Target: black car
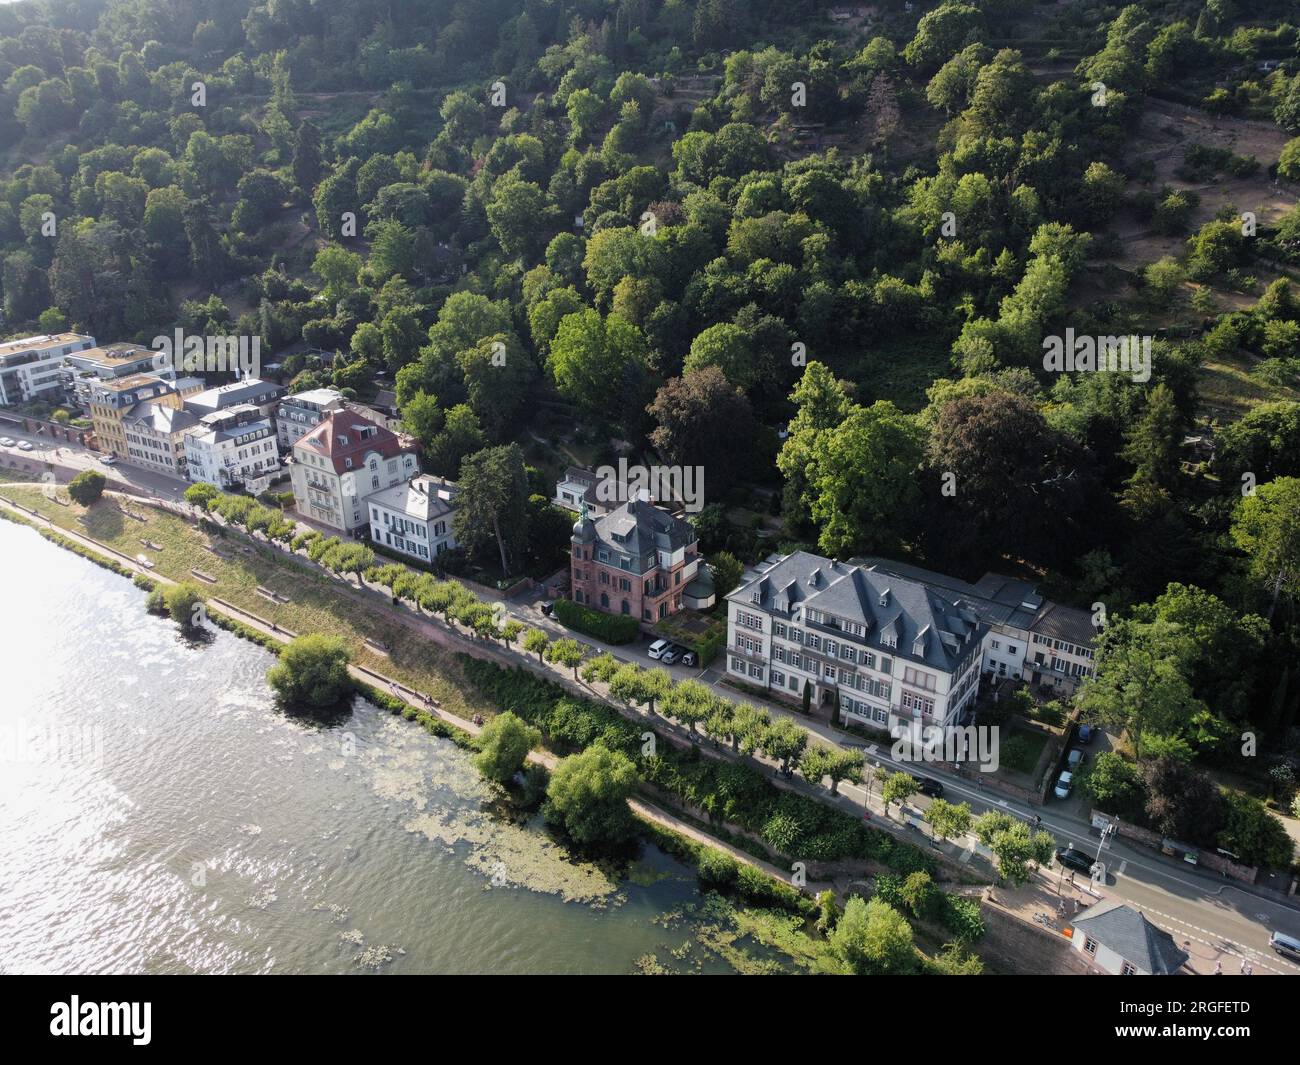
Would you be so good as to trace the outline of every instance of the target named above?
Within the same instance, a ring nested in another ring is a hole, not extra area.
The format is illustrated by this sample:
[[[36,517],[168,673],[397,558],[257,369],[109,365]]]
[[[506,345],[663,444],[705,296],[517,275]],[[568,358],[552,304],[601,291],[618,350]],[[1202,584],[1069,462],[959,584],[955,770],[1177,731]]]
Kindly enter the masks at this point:
[[[540,609],[543,615],[548,617],[552,616],[554,607],[552,603],[548,601],[540,603]]]
[[[1087,854],[1071,847],[1056,849],[1056,860],[1062,865],[1075,871],[1090,874],[1095,860]]]
[[[936,780],[916,774],[911,774],[913,779],[917,784],[917,790],[921,793],[932,798],[937,798],[942,796],[944,792],[944,788],[942,784]]]

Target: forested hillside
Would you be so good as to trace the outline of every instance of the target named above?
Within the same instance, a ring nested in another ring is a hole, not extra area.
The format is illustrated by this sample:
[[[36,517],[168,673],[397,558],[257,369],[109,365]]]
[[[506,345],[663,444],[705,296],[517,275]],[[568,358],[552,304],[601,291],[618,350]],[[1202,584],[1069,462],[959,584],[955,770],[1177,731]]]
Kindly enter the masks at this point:
[[[1300,57],[1294,4],[1281,0],[1147,0],[1135,5],[1017,0],[829,6],[804,0],[291,0],[214,2],[29,0],[0,8],[0,237],[5,335],[74,327],[105,341],[148,339],[170,329],[260,335],[299,387],[330,382],[364,396],[391,386],[429,469],[455,478],[467,456],[511,442],[548,475],[572,461],[608,461],[618,445],[707,471],[702,547],[751,560],[795,542],[837,557],[880,551],[970,577],[992,566],[1039,573],[1059,598],[1129,616],[1112,639],[1156,646],[1178,665],[1165,697],[1181,743],[1225,759],[1248,724],[1282,747],[1300,701],[1300,406],[1300,297],[1291,278],[1300,262]],[[1074,334],[1155,337],[1150,375],[1045,370],[1043,339]],[[542,559],[566,545],[567,528],[539,521],[516,557]],[[784,523],[766,538],[762,511]],[[312,352],[340,352],[331,368]]]

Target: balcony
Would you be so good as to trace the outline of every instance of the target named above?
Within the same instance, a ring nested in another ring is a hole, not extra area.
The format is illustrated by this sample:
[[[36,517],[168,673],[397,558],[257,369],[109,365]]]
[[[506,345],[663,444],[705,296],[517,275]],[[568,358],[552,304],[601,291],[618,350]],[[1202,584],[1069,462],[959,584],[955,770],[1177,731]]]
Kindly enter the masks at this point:
[[[753,661],[767,663],[767,655],[763,652],[733,645],[727,647],[728,653],[740,656]]]

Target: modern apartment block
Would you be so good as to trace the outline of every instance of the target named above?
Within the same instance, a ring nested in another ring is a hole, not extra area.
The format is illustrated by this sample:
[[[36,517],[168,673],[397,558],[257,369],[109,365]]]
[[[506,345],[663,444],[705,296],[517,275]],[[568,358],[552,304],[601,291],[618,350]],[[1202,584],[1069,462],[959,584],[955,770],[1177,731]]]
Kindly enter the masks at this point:
[[[207,482],[222,488],[239,485],[253,487],[248,483],[259,481],[280,470],[279,455],[274,424],[259,408],[251,404],[241,404],[198,416],[198,423],[185,431],[185,456],[189,480]]]
[[[69,354],[64,358],[60,371],[60,384],[66,401],[84,411],[89,407],[91,387],[96,383],[142,375],[174,383],[178,376],[173,367],[160,364],[158,351],[131,344],[121,343],[86,348]],[[204,387],[198,378],[190,378],[198,386],[189,390],[200,390]]]
[[[276,408],[276,423],[279,446],[283,452],[288,453],[300,438],[316,426],[328,412],[343,409],[344,401],[341,392],[331,388],[319,388],[284,396]]]
[[[745,574],[739,587],[728,596],[727,672],[731,676],[799,702],[807,691],[812,706],[830,705],[837,699],[845,721],[890,730],[901,724],[949,726],[964,723],[974,708],[987,626],[969,605],[942,595],[924,585],[860,565],[801,552],[772,556]]]
[[[301,437],[293,447],[291,474],[296,506],[301,516],[342,532],[350,533],[369,522],[366,497],[409,480],[419,472],[414,442],[401,437],[346,409],[328,413],[316,427]]]
[[[924,584],[944,595],[962,598],[991,628],[984,649],[983,672],[988,676],[1020,679],[1068,697],[1084,679],[1094,673],[1093,644],[1097,631],[1088,612],[1047,601],[1032,582],[988,572],[974,584],[907,564],[874,557],[852,560]]]
[[[0,405],[12,405],[57,395],[62,389],[60,375],[65,357],[72,353],[95,347],[95,337],[72,333],[62,333],[55,335],[40,335],[0,342]]]
[[[407,481],[366,496],[365,503],[369,510],[371,542],[385,545],[421,561],[428,562],[443,552],[457,547],[452,525],[458,487],[453,483],[431,475],[418,475]]]
[[[700,555],[694,526],[639,497],[594,520],[583,502],[571,539],[571,587],[574,601],[608,613],[634,616],[648,625],[685,609],[705,609],[716,601],[712,578]]]

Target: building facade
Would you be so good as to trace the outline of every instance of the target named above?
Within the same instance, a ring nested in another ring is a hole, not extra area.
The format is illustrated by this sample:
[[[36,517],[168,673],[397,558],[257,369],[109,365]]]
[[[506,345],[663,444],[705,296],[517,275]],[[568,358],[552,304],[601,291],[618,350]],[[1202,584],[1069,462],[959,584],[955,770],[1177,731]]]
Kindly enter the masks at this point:
[[[317,425],[328,412],[342,409],[344,405],[342,394],[333,388],[320,388],[284,396],[276,408],[276,420],[278,440],[281,451],[288,454],[299,439]]]
[[[949,726],[965,723],[972,711],[978,687],[986,625],[969,605],[943,596],[921,584],[865,567],[803,552],[772,557],[745,574],[739,587],[728,596],[727,673],[796,702],[807,696],[813,706],[837,704],[845,721],[891,731],[900,725]]]
[[[250,404],[242,404],[198,417],[197,424],[186,430],[184,438],[187,475],[191,481],[210,483],[222,488],[240,485],[276,473],[280,467],[278,447],[273,423],[259,408]]]
[[[705,609],[714,603],[712,580],[701,573],[703,564],[694,527],[643,498],[630,501],[594,520],[583,502],[571,539],[571,588],[574,601],[608,613],[632,616],[648,625],[686,609]]]
[[[972,607],[990,629],[984,645],[982,670],[988,677],[1020,679],[1055,694],[1070,696],[1087,677],[1094,675],[1093,646],[1097,631],[1088,612],[1045,600],[1032,582],[988,572],[974,584],[907,564],[874,557],[851,560],[928,586],[943,596],[956,597]]]
[[[158,352],[133,344],[122,343],[91,347],[73,352],[64,357],[60,372],[60,382],[65,401],[83,411],[88,411],[91,387],[94,383],[140,375],[175,383],[178,375],[170,366],[162,365]],[[202,390],[201,383],[195,391]]]
[[[123,418],[122,426],[128,453],[127,461],[132,464],[183,479],[187,477],[186,438],[187,431],[198,424],[198,419],[189,411],[162,403],[151,401],[137,404]]]
[[[61,374],[65,357],[73,353],[95,347],[95,339],[91,336],[72,333],[63,333],[54,335],[41,335],[0,342],[0,405],[14,405],[40,398],[55,398],[62,390]]]
[[[304,517],[342,532],[350,533],[370,522],[365,497],[406,481],[419,473],[414,442],[400,437],[347,409],[328,413],[316,427],[301,437],[293,447],[291,475],[296,507]]]
[[[89,388],[89,412],[99,447],[125,462],[133,462],[126,434],[125,419],[138,404],[150,403],[176,409],[182,408],[183,397],[173,384],[153,376],[139,374],[121,378],[94,381]]]
[[[429,562],[445,551],[458,547],[452,527],[456,496],[459,490],[453,483],[431,475],[418,475],[407,481],[368,495],[364,500],[369,512],[371,542],[384,545],[420,561]]]

